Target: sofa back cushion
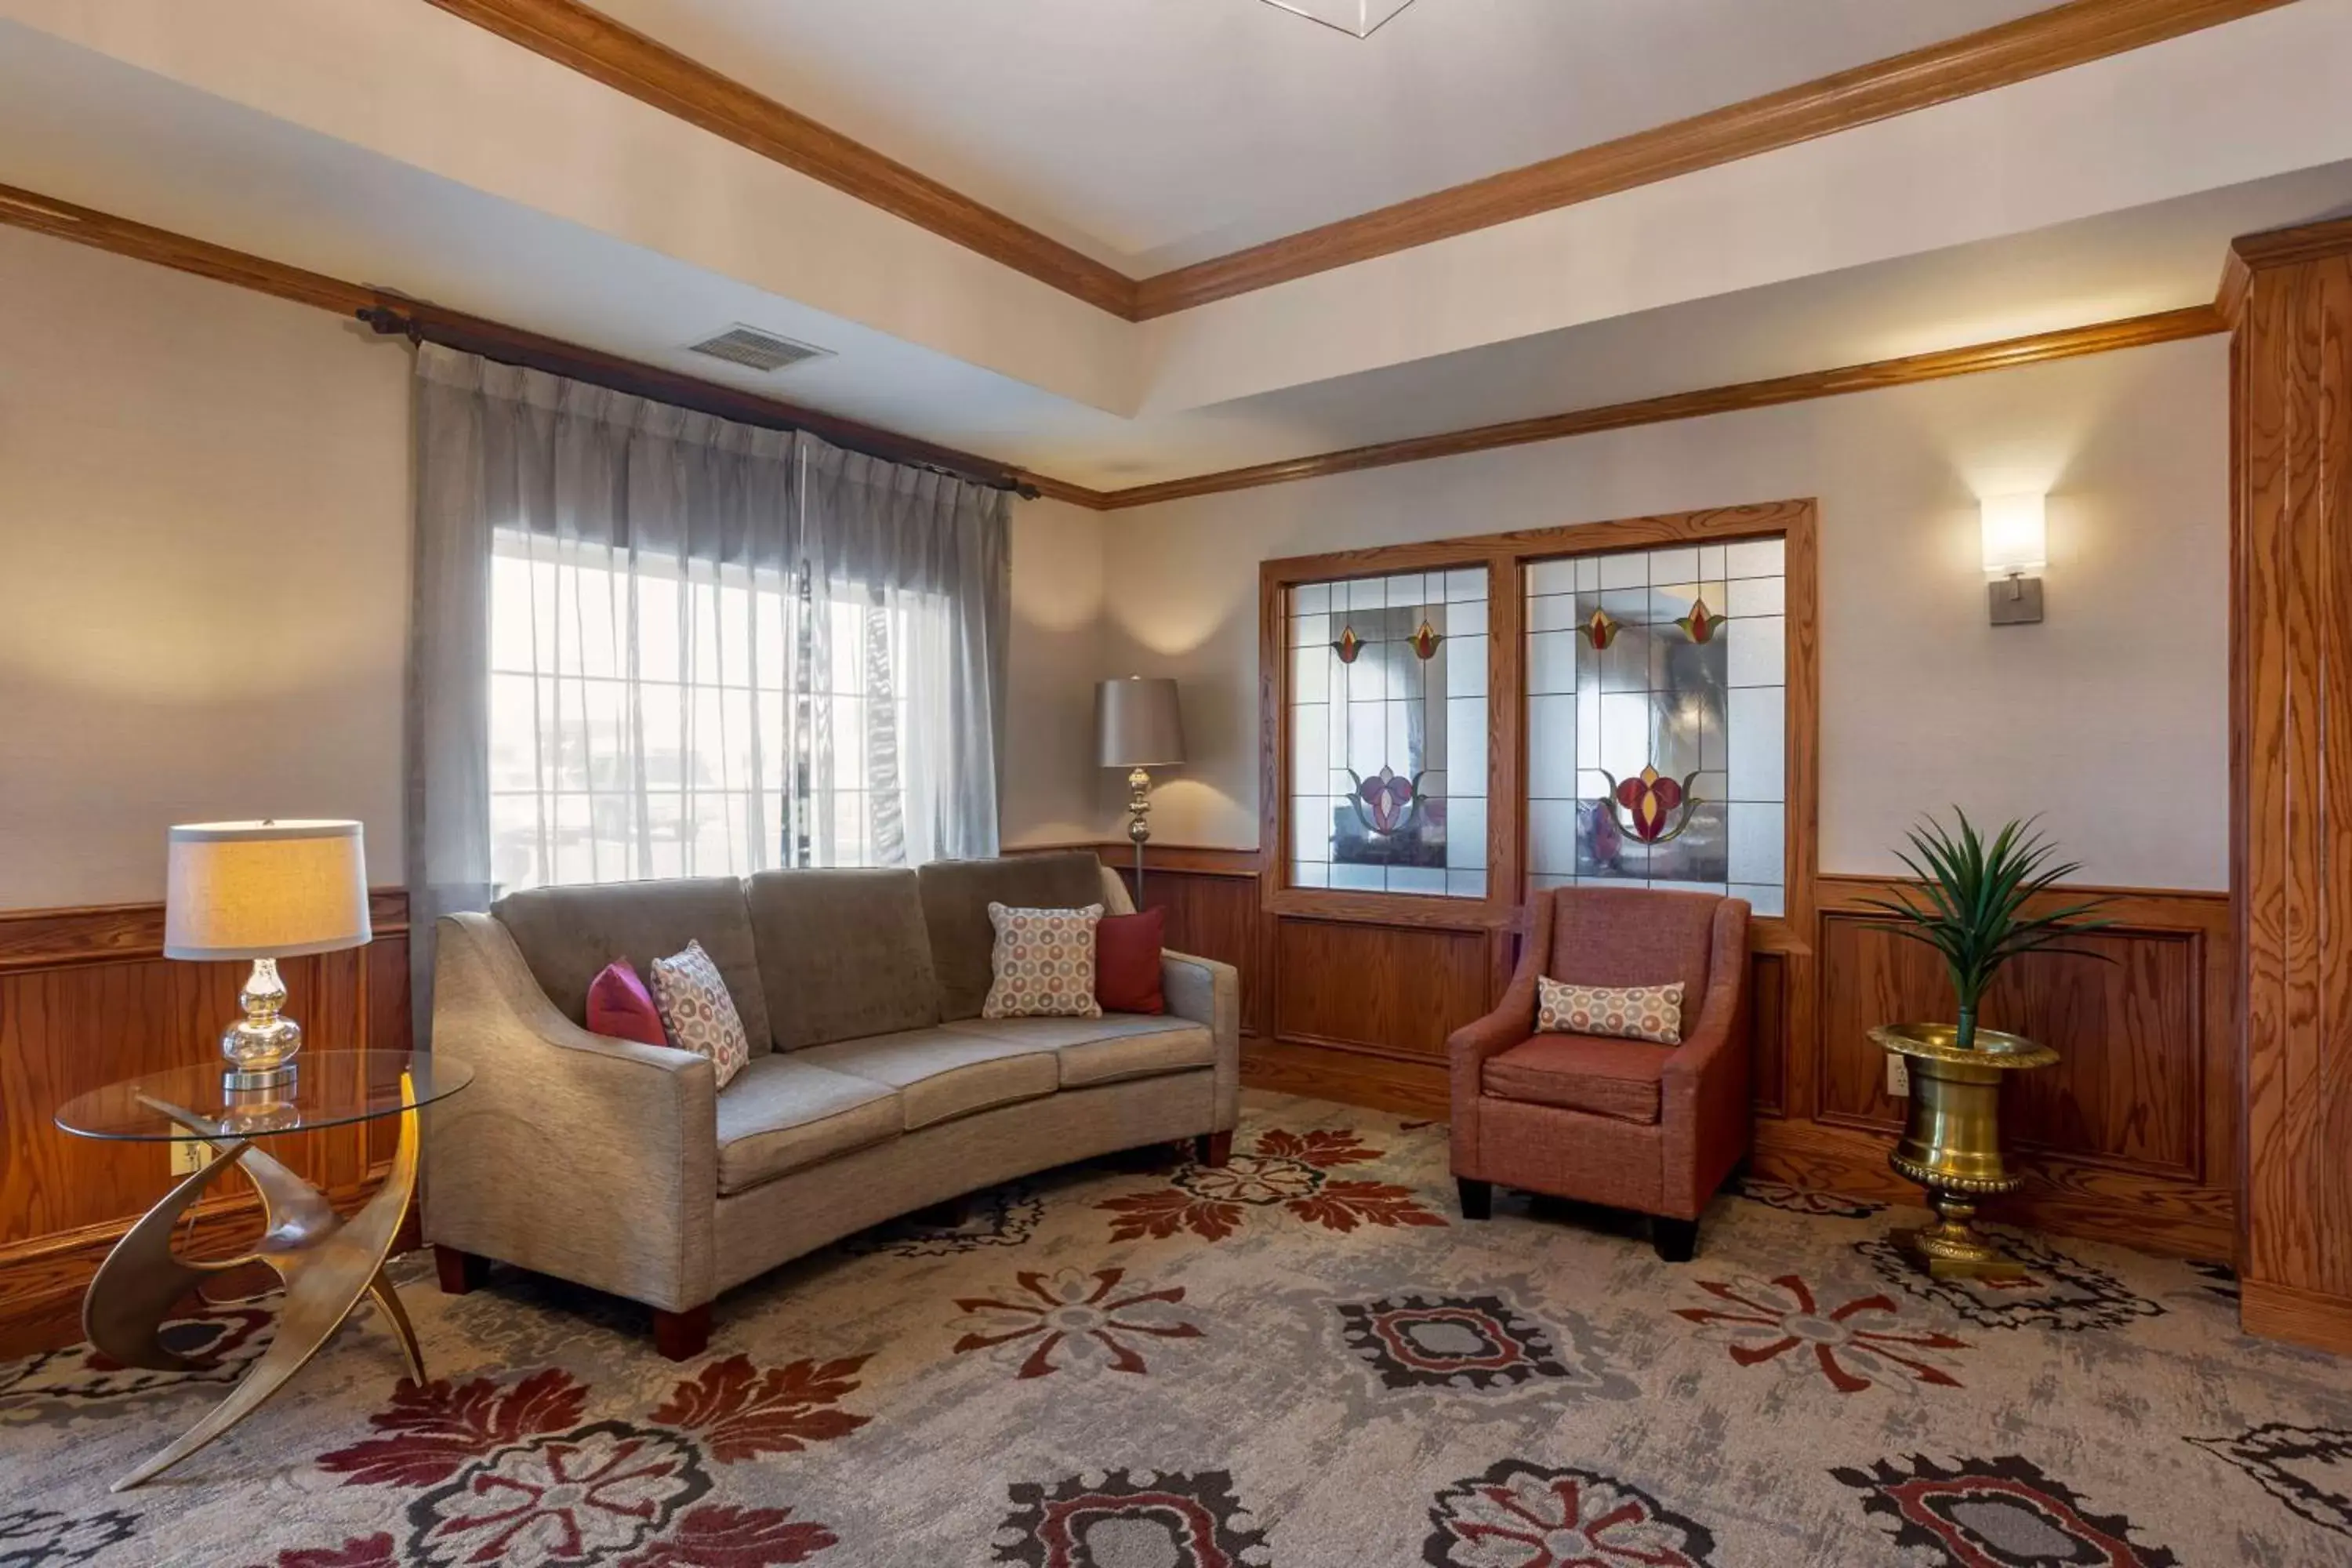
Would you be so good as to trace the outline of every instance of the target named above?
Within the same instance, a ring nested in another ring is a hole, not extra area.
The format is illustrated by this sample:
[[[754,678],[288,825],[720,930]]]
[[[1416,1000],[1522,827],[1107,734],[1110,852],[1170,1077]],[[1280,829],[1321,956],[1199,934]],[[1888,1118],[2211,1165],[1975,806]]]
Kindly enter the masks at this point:
[[[509,895],[494,903],[489,912],[509,931],[534,976],[553,1004],[571,1020],[585,1026],[588,987],[608,963],[625,958],[640,975],[649,974],[654,961],[682,952],[689,942],[698,942],[719,971],[755,1056],[768,1049],[770,1021],[742,882],[731,878],[668,879],[534,889]]]
[[[1102,862],[1089,850],[973,860],[932,862],[919,870],[921,907],[938,978],[940,1018],[949,1022],[979,1017],[992,985],[994,930],[987,909],[991,901],[1023,909],[1078,909],[1103,902]]]
[[[1710,963],[1713,924],[1721,899],[1714,894],[1672,892],[1639,888],[1578,887],[1548,893],[1554,900],[1551,960],[1543,973],[1571,985],[1624,987],[1682,983],[1681,1034],[1687,1036],[1705,1002]]]
[[[935,1026],[940,1019],[938,989],[916,872],[902,869],[802,869],[759,873],[747,882],[748,903],[775,1047],[786,1050]]]

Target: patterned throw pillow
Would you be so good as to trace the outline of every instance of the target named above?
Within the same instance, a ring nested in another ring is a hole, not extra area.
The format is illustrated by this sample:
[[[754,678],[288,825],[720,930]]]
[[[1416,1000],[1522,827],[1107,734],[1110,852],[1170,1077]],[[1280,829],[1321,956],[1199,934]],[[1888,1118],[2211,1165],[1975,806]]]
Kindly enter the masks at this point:
[[[1601,987],[1575,985],[1539,976],[1537,1030],[1540,1033],[1569,1033],[1635,1039],[1668,1045],[1681,1044],[1680,1013],[1685,985],[1680,982],[1648,987]]]
[[[671,1046],[702,1055],[713,1061],[718,1087],[722,1089],[747,1065],[750,1052],[747,1034],[719,971],[697,941],[681,952],[652,963],[652,990]]]
[[[1096,934],[1105,907],[1098,902],[1081,909],[1019,909],[991,901],[988,910],[995,933],[992,958],[992,982],[982,1012],[984,1018],[1038,1016],[1100,1017],[1103,1011],[1095,995]]]

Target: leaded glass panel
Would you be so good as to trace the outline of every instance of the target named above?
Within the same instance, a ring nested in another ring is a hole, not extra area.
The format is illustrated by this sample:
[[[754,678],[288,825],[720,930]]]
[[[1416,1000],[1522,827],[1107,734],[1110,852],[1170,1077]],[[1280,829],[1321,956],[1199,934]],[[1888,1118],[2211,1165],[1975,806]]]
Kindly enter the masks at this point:
[[[1487,752],[1488,572],[1483,567],[1299,584],[1288,589],[1292,885],[1482,899],[1486,896]]]
[[[1531,888],[1613,882],[1732,893],[1769,916],[1784,910],[1785,542],[1771,539],[1579,556],[1530,563],[1527,574],[1528,870]]]

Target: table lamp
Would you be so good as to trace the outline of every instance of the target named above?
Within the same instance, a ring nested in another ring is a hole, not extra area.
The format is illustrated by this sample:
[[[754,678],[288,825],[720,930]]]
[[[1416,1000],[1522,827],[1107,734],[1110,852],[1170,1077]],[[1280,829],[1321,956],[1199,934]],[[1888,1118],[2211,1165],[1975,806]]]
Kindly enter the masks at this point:
[[[246,1016],[225,1030],[219,1044],[228,1065],[223,1086],[231,1090],[262,1089],[292,1081],[302,1031],[282,1010],[288,994],[277,960],[359,946],[372,939],[361,824],[354,821],[263,821],[182,825],[170,827],[164,953],[170,959],[205,961],[251,959],[253,967],[238,997]]]
[[[1098,684],[1097,707],[1100,766],[1130,768],[1128,836],[1135,846],[1137,902],[1141,903],[1144,847],[1150,837],[1150,767],[1181,763],[1184,752],[1177,685],[1173,679],[1131,677]]]

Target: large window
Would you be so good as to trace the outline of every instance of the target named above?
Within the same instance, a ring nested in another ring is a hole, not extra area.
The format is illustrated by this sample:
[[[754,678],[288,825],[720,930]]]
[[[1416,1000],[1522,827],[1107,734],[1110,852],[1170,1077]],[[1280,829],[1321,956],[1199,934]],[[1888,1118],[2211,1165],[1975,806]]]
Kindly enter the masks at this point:
[[[1528,871],[1532,888],[1601,881],[1724,891],[1748,900],[1759,915],[1784,910],[1785,547],[1780,538],[1593,554],[1530,563],[1526,569]]]
[[[1777,941],[1782,921],[1805,919],[1812,902],[1814,504],[1793,500],[1339,552],[1263,563],[1262,654],[1278,729],[1265,755],[1265,829],[1277,850],[1263,874],[1267,906],[1286,918],[1415,924],[1437,930],[1507,929],[1531,892],[1574,884],[1610,884],[1715,892],[1746,899]]]
[[[1486,893],[1488,574],[1482,568],[1298,584],[1289,591],[1293,882],[1295,886],[1483,899]]]
[[[919,824],[910,827],[905,749],[915,663],[945,657],[944,639],[924,621],[945,616],[929,595],[900,595],[895,606],[820,596],[784,574],[680,562],[620,562],[606,549],[501,532],[492,559],[489,757],[494,873],[501,889],[657,877],[740,875],[782,866],[900,864],[929,853]]]

